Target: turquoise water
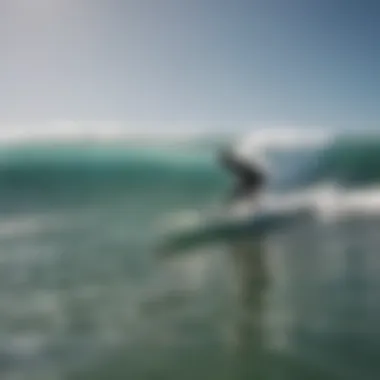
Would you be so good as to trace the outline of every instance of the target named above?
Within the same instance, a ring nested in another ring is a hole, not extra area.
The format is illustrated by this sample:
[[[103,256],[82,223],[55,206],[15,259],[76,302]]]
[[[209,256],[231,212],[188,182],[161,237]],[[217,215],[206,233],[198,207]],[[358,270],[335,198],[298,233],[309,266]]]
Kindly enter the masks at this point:
[[[380,350],[379,261],[379,218],[373,217],[332,226],[303,223],[258,241],[245,236],[239,240],[202,246],[184,253],[158,254],[157,245],[161,231],[175,222],[167,222],[172,216],[184,211],[202,211],[222,207],[230,188],[230,179],[214,164],[212,151],[189,149],[85,146],[35,147],[3,150],[0,177],[2,185],[0,228],[0,371],[1,379],[218,379],[378,379],[380,375],[379,354]],[[354,173],[368,166],[363,157],[368,148],[355,145],[361,161],[356,157],[354,166],[348,158],[334,173]],[[370,156],[372,174],[376,174],[375,157]]]

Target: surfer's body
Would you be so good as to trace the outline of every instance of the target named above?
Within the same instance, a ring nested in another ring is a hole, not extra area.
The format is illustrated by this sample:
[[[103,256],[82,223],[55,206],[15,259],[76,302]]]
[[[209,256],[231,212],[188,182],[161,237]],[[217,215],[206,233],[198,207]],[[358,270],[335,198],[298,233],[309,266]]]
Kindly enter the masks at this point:
[[[266,177],[262,169],[253,162],[248,162],[241,159],[230,150],[226,150],[221,153],[219,158],[221,165],[232,173],[237,179],[237,183],[234,189],[233,195],[233,199],[245,198],[247,196],[257,196],[265,183]]]

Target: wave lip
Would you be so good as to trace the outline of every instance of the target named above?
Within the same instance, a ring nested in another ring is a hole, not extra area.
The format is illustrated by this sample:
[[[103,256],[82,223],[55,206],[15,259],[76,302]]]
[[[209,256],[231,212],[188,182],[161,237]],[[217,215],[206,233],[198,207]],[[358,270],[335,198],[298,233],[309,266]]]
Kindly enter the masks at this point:
[[[299,148],[313,148],[325,146],[333,140],[336,135],[334,132],[321,129],[282,128],[271,128],[267,129],[260,129],[252,132],[245,136],[244,136],[241,148],[244,150],[246,149],[263,150],[273,149],[284,150],[293,150]]]
[[[206,129],[196,128],[189,128],[185,129],[179,128],[139,128],[129,127],[122,123],[109,121],[105,122],[87,122],[61,121],[36,124],[3,125],[0,129],[0,144],[5,145],[11,145],[41,143],[63,143],[86,142],[126,142],[152,144],[156,145],[176,143],[181,144],[192,141],[198,141],[220,137],[223,133],[219,134],[210,132]]]

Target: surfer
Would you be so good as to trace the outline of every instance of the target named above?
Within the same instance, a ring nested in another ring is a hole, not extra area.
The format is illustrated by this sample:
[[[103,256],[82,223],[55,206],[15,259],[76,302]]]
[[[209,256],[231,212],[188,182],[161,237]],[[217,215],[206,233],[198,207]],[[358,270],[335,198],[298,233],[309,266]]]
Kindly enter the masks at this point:
[[[235,200],[247,196],[256,196],[262,188],[266,181],[266,177],[261,167],[257,164],[253,162],[245,162],[236,155],[229,149],[223,149],[219,156],[219,161],[223,167],[230,171],[237,179],[238,181],[235,187],[232,198]]]

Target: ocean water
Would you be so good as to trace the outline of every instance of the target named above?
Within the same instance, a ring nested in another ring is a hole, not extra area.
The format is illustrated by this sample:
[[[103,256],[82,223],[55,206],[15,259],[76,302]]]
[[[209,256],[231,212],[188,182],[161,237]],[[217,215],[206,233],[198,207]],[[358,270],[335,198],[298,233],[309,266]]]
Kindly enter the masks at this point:
[[[380,257],[380,214],[373,213],[331,224],[311,222],[290,225],[278,232],[269,232],[258,237],[248,231],[236,238],[220,241],[215,236],[184,251],[161,252],[159,246],[162,236],[193,219],[200,220],[213,211],[225,209],[233,181],[216,165],[215,154],[221,142],[198,139],[185,142],[152,142],[120,141],[23,143],[3,146],[0,152],[0,379],[24,379],[93,379],[173,380],[178,379],[236,380],[255,379],[273,380],[282,379],[380,379]],[[356,138],[342,138],[317,149],[305,144],[269,144],[264,150],[272,157],[274,176],[270,189],[285,191],[323,181],[333,181],[348,191],[376,185],[380,178],[380,137]]]

